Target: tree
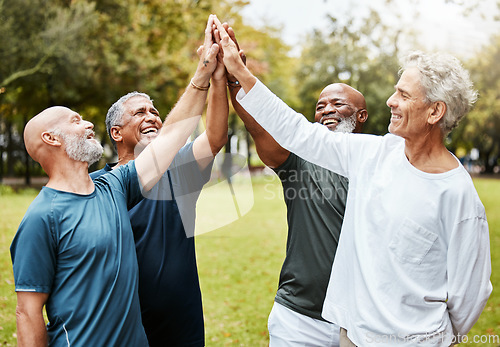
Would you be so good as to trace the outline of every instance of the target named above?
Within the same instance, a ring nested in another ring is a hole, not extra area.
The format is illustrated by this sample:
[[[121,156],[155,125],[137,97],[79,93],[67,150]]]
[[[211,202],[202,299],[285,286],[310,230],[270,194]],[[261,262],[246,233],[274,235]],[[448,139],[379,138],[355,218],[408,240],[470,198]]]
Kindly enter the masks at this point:
[[[500,36],[495,36],[488,47],[484,48],[470,64],[471,75],[479,92],[479,98],[474,108],[463,122],[464,124],[461,128],[461,135],[463,136],[462,145],[468,149],[475,147],[480,151],[480,160],[486,173],[491,173],[497,164],[500,153],[500,66],[497,61],[500,61]]]

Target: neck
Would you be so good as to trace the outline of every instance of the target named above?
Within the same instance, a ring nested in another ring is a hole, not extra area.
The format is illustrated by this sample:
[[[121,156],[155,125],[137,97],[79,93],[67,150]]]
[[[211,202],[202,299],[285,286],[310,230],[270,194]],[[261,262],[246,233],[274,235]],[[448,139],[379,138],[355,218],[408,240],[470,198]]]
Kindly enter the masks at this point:
[[[86,162],[82,162],[71,160],[66,160],[63,165],[54,165],[46,170],[49,177],[49,180],[46,186],[50,188],[73,193],[82,194],[91,194],[94,190],[94,185],[88,173],[88,165]]]
[[[135,151],[134,151],[137,146],[137,145],[132,148],[130,148],[121,143],[118,143],[116,148],[118,155],[118,161],[114,168],[127,164],[130,160],[135,160]]]
[[[423,172],[432,173],[443,173],[449,171],[459,166],[455,158],[445,147],[441,133],[437,134],[429,133],[425,136],[414,139],[405,138],[405,154],[409,162],[415,167]]]
[[[119,154],[118,158],[118,162],[117,163],[114,167],[115,168],[126,164],[130,161],[135,159],[134,155],[132,154],[126,153],[128,154],[122,155]]]

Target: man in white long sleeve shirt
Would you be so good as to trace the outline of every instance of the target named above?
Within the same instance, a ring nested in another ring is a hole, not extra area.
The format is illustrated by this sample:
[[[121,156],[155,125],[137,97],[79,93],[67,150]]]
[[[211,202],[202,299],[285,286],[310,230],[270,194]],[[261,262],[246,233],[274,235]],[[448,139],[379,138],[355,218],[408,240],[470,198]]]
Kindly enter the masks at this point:
[[[284,148],[307,160],[348,177],[350,185],[341,236],[323,308],[322,317],[341,326],[341,346],[414,346],[418,344],[429,346],[449,346],[467,334],[480,315],[492,290],[488,226],[484,209],[469,175],[457,158],[444,147],[444,138],[468,111],[477,98],[468,74],[456,59],[448,56],[414,53],[408,56],[395,92],[386,103],[391,109],[390,133],[384,136],[332,133],[320,125],[310,123],[292,110],[258,81],[241,62],[234,44],[218,25],[227,70],[237,78],[243,89],[237,96],[239,102]]]

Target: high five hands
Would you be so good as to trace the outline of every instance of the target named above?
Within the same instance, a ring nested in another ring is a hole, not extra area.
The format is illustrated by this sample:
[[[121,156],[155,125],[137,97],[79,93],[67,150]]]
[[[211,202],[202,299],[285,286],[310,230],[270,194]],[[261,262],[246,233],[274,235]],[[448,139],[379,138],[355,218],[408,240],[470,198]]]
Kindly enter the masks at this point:
[[[212,72],[215,75],[211,78],[220,78],[220,73],[221,62],[226,67],[228,82],[233,84],[237,80],[246,93],[252,88],[256,81],[256,79],[246,67],[246,58],[244,52],[239,47],[233,29],[226,23],[222,24],[216,15],[210,15],[205,32],[205,42],[202,50],[201,46],[198,52],[200,56],[200,64],[205,61],[203,55],[205,55],[209,64],[214,63]],[[208,67],[206,71],[211,70]],[[217,64],[219,66],[216,71]],[[207,50],[210,53],[206,54]]]

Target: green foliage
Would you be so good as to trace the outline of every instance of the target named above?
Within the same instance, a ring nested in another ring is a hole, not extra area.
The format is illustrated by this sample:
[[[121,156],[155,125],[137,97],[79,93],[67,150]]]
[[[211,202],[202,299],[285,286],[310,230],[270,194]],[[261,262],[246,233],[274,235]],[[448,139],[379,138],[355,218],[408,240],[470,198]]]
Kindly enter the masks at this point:
[[[496,36],[491,42],[491,45],[485,48],[470,64],[471,75],[479,92],[479,98],[474,108],[464,121],[462,126],[459,130],[459,134],[462,135],[461,141],[464,147],[468,149],[475,147],[479,149],[482,163],[488,173],[493,170],[493,166],[498,164],[498,158],[500,154],[500,66],[497,61],[500,61],[500,36]]]

